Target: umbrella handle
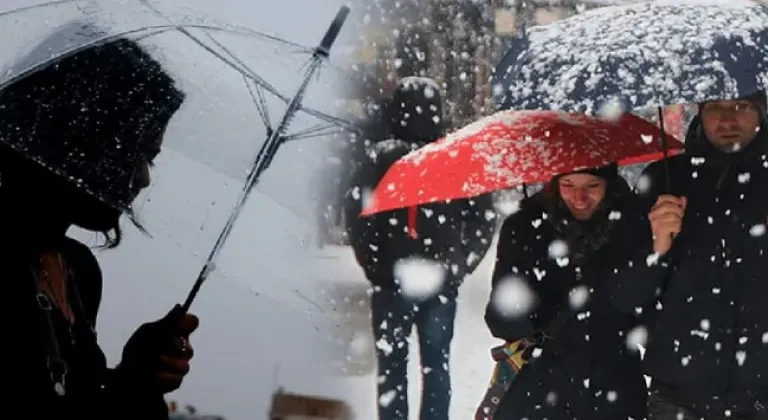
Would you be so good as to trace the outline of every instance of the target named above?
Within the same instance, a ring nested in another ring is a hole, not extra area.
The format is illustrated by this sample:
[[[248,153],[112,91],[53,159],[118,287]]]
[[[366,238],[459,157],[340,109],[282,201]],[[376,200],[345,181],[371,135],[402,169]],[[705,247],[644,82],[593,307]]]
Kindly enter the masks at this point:
[[[665,189],[666,193],[671,193],[671,189],[670,174],[669,165],[668,161],[669,153],[668,145],[666,135],[664,119],[663,107],[659,106],[658,109],[659,124],[661,132],[660,135],[660,141],[663,153],[664,176],[665,180]]]
[[[660,129],[661,131],[660,136],[660,140],[663,152],[664,178],[665,176],[665,189],[666,193],[671,194],[671,188],[670,173],[668,159],[669,155],[668,144],[666,138],[666,134],[664,120],[663,107],[658,107],[659,123]],[[677,237],[677,234],[671,234],[673,240]]]

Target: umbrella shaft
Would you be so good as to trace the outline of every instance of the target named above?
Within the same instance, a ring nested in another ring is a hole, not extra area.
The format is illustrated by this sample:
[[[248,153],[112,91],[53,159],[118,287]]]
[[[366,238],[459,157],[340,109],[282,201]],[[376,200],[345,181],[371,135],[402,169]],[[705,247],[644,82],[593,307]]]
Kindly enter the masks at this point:
[[[665,181],[666,193],[671,193],[671,186],[669,170],[669,166],[668,157],[669,157],[668,146],[666,136],[664,117],[664,111],[663,107],[658,107],[658,113],[660,132],[660,140],[663,151],[663,160]]]
[[[281,139],[291,122],[295,114],[299,110],[303,96],[312,77],[322,64],[322,58],[316,55],[311,58],[304,80],[291,100],[279,123],[260,150],[233,209],[222,231],[217,239],[186,300],[182,307],[183,312],[187,312],[204,282],[215,267],[215,262],[243,208],[254,187],[279,147],[281,143]]]

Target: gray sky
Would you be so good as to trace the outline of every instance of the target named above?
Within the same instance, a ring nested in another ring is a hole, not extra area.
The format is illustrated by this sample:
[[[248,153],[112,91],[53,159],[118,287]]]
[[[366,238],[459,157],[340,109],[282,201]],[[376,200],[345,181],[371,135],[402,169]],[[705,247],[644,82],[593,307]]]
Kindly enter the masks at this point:
[[[284,146],[246,207],[232,237],[221,256],[218,271],[212,275],[192,309],[201,319],[201,328],[191,339],[197,351],[192,370],[182,389],[168,398],[195,405],[201,411],[224,415],[230,420],[261,418],[268,408],[270,394],[278,383],[293,391],[332,396],[346,395],[342,384],[330,376],[328,365],[331,328],[325,324],[323,311],[311,302],[330,279],[324,278],[322,267],[311,244],[313,204],[307,197],[325,144],[318,138]],[[148,239],[126,224],[125,243],[117,250],[96,252],[104,270],[105,284],[98,329],[101,344],[111,364],[118,363],[122,345],[139,324],[163,316],[175,303],[183,301],[239,190],[247,168],[264,136],[264,128],[241,79],[181,36],[165,36],[150,41],[161,48],[158,53],[188,93],[188,100],[169,128],[164,151],[158,159],[153,185],[140,202],[140,216],[155,238]],[[342,2],[335,0],[155,0],[164,11],[191,9],[224,22],[250,27],[310,46],[317,44]],[[231,36],[220,38],[258,73],[288,95],[298,86],[300,66],[306,55],[251,39]],[[48,29],[68,15],[62,9],[18,15],[15,25],[26,38],[13,48],[4,43],[4,50],[30,48],[41,33],[28,23],[46,21]],[[332,71],[316,81],[305,103],[316,108],[330,109],[335,90]],[[142,15],[116,14],[107,18],[127,27],[148,22]],[[0,11],[34,3],[30,0],[7,0]],[[94,235],[73,230],[73,235],[93,245]],[[283,111],[272,102],[271,117],[275,121]],[[351,23],[338,42],[351,37]],[[306,119],[298,118],[295,127],[307,126]],[[114,7],[123,10],[136,9],[130,4]],[[15,30],[4,25],[3,31]]]

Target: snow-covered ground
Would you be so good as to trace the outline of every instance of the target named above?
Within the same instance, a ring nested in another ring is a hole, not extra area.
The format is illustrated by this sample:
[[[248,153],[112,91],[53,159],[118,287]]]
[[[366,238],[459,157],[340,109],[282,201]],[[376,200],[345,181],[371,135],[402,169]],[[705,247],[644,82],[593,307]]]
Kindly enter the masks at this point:
[[[355,261],[351,249],[347,247],[328,247],[323,253],[327,266],[326,273],[338,273],[332,285],[326,290],[327,301],[335,304],[335,316],[338,320],[336,336],[339,347],[345,349],[347,373],[345,382],[349,385],[349,400],[353,406],[359,419],[376,419],[376,383],[375,362],[367,296],[368,285]],[[478,269],[463,285],[460,292],[451,359],[451,372],[453,388],[450,417],[458,419],[472,418],[475,410],[485,391],[493,366],[489,349],[499,343],[489,333],[483,319],[483,314],[490,292],[490,276],[495,253],[495,245]],[[412,357],[409,364],[409,402],[411,419],[417,419],[420,396],[420,375],[418,361],[418,344],[412,340]]]

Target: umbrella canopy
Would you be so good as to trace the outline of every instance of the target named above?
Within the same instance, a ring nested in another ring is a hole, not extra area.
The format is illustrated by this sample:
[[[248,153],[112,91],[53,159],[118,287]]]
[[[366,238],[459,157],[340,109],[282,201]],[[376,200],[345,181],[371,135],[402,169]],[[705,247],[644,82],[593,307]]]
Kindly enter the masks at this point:
[[[709,100],[739,98],[768,87],[768,5],[676,5],[644,2],[632,5],[607,7],[591,11],[542,27],[533,27],[506,55],[496,68],[494,96],[501,109],[545,109],[596,114],[617,106],[625,110],[645,109],[684,103],[697,103]]]
[[[625,114],[614,122],[578,114],[549,111],[502,111],[478,121],[436,142],[412,152],[395,163],[384,176],[366,203],[363,216],[398,208],[469,197],[526,184],[547,181],[556,175],[587,168],[599,167],[614,162],[624,165],[648,162],[663,157],[663,152],[659,146],[660,129],[648,121],[631,114]],[[682,143],[668,136],[670,148],[675,152],[682,150]]]
[[[302,81],[302,72],[313,50],[248,28],[236,26],[168,6],[160,15],[140,1],[65,1],[9,11],[0,6],[0,26],[11,35],[0,46],[0,97],[8,93],[11,86],[40,74],[52,65],[109,39],[122,38],[139,43],[145,53],[161,66],[185,97],[180,109],[172,117],[165,133],[163,145],[151,171],[152,184],[129,206],[135,218],[154,238],[169,242],[203,264],[211,248],[217,241],[240,197],[247,177],[267,136],[264,121],[275,123],[287,107],[287,103]],[[102,145],[97,137],[79,136],[76,144],[61,142],[62,137],[49,132],[52,141],[41,147],[21,139],[8,139],[9,131],[0,131],[1,141],[48,168],[55,174],[113,206],[125,209],[128,205],[115,190],[100,187],[115,185],[108,179],[124,178],[127,167],[116,168],[104,161],[97,167],[88,167],[79,147],[79,138],[91,140],[95,147],[88,151],[91,157],[115,147],[114,138],[107,138]],[[259,206],[265,205],[279,208],[299,219],[311,219],[314,211],[304,203],[315,187],[310,183],[314,169],[320,166],[327,138],[303,142],[288,142],[281,147],[262,183]],[[334,88],[346,79],[346,74],[327,66],[310,84],[301,107],[286,135],[291,138],[321,136],[337,128],[334,117],[336,110],[332,100]],[[72,107],[70,111],[83,113],[98,126],[98,107]],[[88,88],[99,96],[115,99],[93,82]],[[57,149],[56,157],[70,155],[73,159],[48,160],[51,149]],[[43,125],[32,122],[28,130],[43,130]],[[68,91],[69,99],[88,90]],[[8,108],[0,108],[0,117],[7,117]],[[126,225],[126,236],[138,233]],[[93,235],[83,237],[96,246]],[[152,75],[153,71],[137,65],[146,74]],[[88,185],[81,180],[101,180]],[[125,93],[134,85],[116,90]],[[329,21],[336,10],[329,10]],[[287,156],[292,164],[284,165]]]
[[[267,134],[264,124],[258,118],[266,112],[279,117],[301,80],[300,69],[314,50],[248,28],[226,24],[188,11],[160,14],[147,1],[55,1],[36,6],[0,11],[0,21],[4,30],[15,35],[0,46],[0,87],[6,99],[20,99],[29,88],[24,82],[38,78],[32,85],[57,72],[53,64],[64,64],[87,80],[73,80],[72,85],[83,104],[79,117],[82,126],[97,126],[99,117],[110,110],[97,108],[100,98],[121,96],[101,86],[113,86],[101,79],[103,73],[144,73],[138,78],[125,77],[126,84],[135,83],[124,96],[112,100],[129,108],[142,101],[148,112],[138,112],[131,128],[135,132],[153,130],[146,115],[160,113],[171,104],[168,92],[156,91],[156,97],[140,92],[143,85],[153,79],[168,78],[185,99],[180,111],[173,116],[166,134],[161,157],[173,153],[215,168],[238,183],[244,181]],[[124,141],[119,145],[93,137],[100,145],[87,153],[73,143],[43,141],[44,145],[34,144],[32,136],[15,136],[7,129],[0,134],[0,140],[113,206],[126,209],[131,207],[123,185],[118,188],[116,180],[124,178],[127,170],[107,161],[97,167],[84,164],[94,151],[108,156],[117,147],[122,148],[113,161],[125,158],[129,144]],[[289,138],[297,133],[324,135],[316,126],[327,125],[327,120],[306,118],[310,115],[332,118],[337,109],[317,97],[327,98],[329,85],[337,83],[344,77],[337,72],[327,72],[311,85],[304,101],[304,118],[295,120]],[[13,107],[7,106],[0,111],[4,120],[18,120]],[[120,40],[135,42],[143,52],[125,43],[117,45]],[[44,130],[42,121],[34,121],[35,129]],[[60,109],[75,105],[59,103]],[[140,199],[133,209],[143,207]]]

